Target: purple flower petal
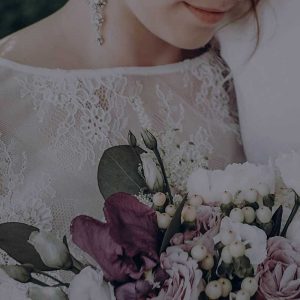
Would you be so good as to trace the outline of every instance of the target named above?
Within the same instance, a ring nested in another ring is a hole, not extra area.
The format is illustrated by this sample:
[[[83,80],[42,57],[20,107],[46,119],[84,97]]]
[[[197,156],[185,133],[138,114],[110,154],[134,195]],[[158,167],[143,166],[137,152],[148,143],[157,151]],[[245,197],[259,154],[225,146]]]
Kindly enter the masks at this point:
[[[110,281],[126,281],[128,278],[128,274],[130,271],[125,261],[120,260],[123,254],[123,250],[122,247],[113,241],[109,233],[109,227],[105,224],[92,218],[85,216],[79,216],[72,221],[71,229],[72,239],[74,243],[96,260],[102,269],[106,279]]]
[[[140,279],[145,271],[154,268],[157,264],[159,260],[157,252],[159,245],[158,234],[159,234],[155,212],[150,208],[142,204],[133,196],[123,193],[118,193],[106,200],[104,211],[107,220],[107,224],[86,216],[80,216],[74,219],[71,226],[71,231],[73,242],[79,246],[84,251],[94,258],[101,267],[107,280],[119,282],[125,282],[132,279],[136,280]]]
[[[107,222],[110,226],[110,233],[113,239],[120,245],[126,249],[126,253],[131,257],[133,257],[140,253],[143,253],[150,257],[154,258],[158,262],[158,257],[157,253],[159,245],[158,240],[159,228],[158,230],[157,219],[155,211],[147,206],[141,203],[134,197],[125,193],[117,193],[106,200],[104,211]]]

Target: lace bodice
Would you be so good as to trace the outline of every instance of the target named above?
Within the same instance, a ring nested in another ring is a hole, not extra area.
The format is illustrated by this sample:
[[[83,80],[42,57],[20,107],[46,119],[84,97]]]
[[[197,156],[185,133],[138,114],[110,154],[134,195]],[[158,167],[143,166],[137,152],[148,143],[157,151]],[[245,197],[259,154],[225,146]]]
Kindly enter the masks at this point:
[[[103,201],[97,186],[97,165],[104,150],[110,146],[127,143],[127,135],[129,128],[138,136],[142,128],[148,128],[158,136],[171,182],[183,189],[187,175],[195,168],[202,166],[221,168],[229,163],[243,159],[239,137],[239,133],[230,85],[226,80],[228,70],[214,51],[210,50],[199,57],[179,63],[159,67],[119,68],[96,70],[76,70],[70,71],[45,69],[21,65],[4,59],[0,59],[0,188],[0,221],[22,221],[47,230],[53,230],[61,235],[67,232],[71,219],[78,214],[87,214],[97,218],[101,218]]]

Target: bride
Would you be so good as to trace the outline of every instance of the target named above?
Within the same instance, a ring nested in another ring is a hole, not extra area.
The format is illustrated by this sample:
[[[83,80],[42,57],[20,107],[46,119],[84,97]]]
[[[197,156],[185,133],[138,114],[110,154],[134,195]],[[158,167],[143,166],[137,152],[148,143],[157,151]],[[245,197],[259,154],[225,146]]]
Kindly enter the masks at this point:
[[[103,201],[97,186],[97,165],[104,150],[111,146],[127,143],[127,135],[129,128],[138,136],[142,128],[148,128],[158,136],[171,182],[184,188],[185,177],[198,167],[221,168],[230,163],[244,160],[234,104],[234,92],[228,77],[229,70],[220,59],[216,50],[207,45],[219,28],[254,9],[256,2],[241,0],[151,0],[89,0],[70,0],[65,7],[50,17],[1,41],[0,48],[0,178],[1,222],[18,221],[33,225],[45,230],[52,230],[61,236],[67,233],[70,222],[77,214],[86,214],[101,219]],[[2,252],[2,261],[7,262],[7,256]]]

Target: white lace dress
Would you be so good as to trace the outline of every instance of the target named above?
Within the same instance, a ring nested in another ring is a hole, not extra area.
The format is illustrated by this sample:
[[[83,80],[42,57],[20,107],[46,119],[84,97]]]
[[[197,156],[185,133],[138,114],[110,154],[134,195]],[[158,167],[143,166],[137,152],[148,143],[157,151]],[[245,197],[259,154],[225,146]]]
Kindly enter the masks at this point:
[[[55,70],[32,67],[19,64],[0,58],[0,222],[15,221],[24,222],[46,230],[53,230],[60,235],[67,233],[72,218],[79,214],[87,214],[97,218],[101,218],[103,202],[97,183],[97,168],[99,160],[104,150],[113,145],[127,144],[127,135],[129,128],[138,136],[142,128],[150,128],[159,138],[161,147],[165,150],[164,158],[171,181],[184,189],[185,178],[193,169],[203,165],[212,168],[221,168],[230,163],[243,160],[238,127],[233,103],[234,97],[230,85],[226,80],[228,70],[214,51],[210,50],[199,57],[179,63],[156,67],[120,68],[93,70]],[[9,259],[2,253],[1,260],[7,263]]]

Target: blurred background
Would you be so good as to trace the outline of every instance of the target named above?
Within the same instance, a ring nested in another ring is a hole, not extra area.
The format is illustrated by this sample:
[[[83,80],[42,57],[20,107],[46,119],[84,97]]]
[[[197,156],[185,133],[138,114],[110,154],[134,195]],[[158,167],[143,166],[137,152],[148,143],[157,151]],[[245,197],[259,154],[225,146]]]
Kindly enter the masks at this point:
[[[47,16],[51,14],[57,10],[65,4],[68,0],[0,0],[0,38],[1,38],[22,28],[32,24]]]

